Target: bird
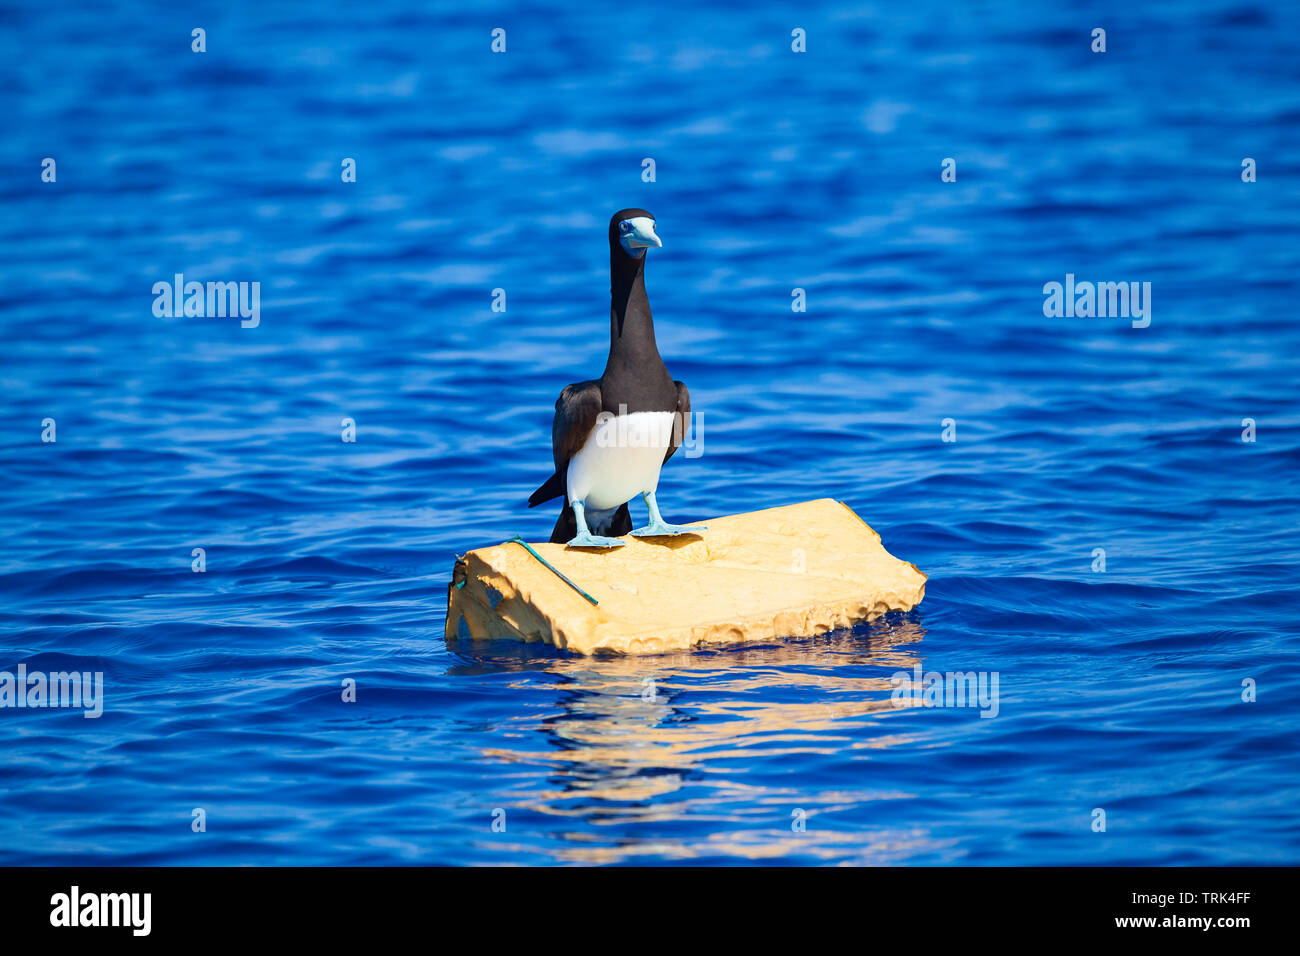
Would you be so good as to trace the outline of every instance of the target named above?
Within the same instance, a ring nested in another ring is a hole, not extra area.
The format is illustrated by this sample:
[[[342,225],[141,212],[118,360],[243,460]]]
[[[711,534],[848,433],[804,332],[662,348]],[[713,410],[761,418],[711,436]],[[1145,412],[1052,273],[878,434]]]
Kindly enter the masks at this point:
[[[641,208],[626,208],[613,214],[608,229],[611,286],[610,345],[606,366],[600,378],[567,385],[556,402],[552,430],[554,472],[529,498],[530,508],[563,495],[562,509],[549,541],[575,548],[616,548],[627,544],[618,537],[629,533],[640,538],[703,533],[707,526],[670,524],[663,519],[655,496],[662,467],[681,444],[692,409],[687,386],[671,377],[658,350],[643,277],[648,248],[662,248],[654,215]],[[642,495],[649,513],[649,523],[633,531],[628,502]]]

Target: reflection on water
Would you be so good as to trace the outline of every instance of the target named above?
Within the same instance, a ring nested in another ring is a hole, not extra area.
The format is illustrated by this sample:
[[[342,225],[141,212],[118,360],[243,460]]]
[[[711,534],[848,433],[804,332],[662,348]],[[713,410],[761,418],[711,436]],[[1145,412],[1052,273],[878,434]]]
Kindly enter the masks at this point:
[[[800,853],[826,861],[852,856],[857,862],[886,862],[919,848],[934,849],[924,831],[869,834],[770,825],[802,809],[809,821],[820,812],[881,800],[906,798],[908,793],[885,790],[805,789],[796,777],[781,785],[747,772],[755,763],[769,767],[810,755],[841,755],[908,742],[890,732],[881,715],[896,711],[889,675],[922,662],[914,652],[926,631],[914,614],[890,616],[864,628],[778,643],[644,657],[576,657],[520,645],[452,643],[452,650],[475,661],[463,671],[518,670],[522,675],[510,688],[521,696],[542,691],[561,705],[559,711],[519,721],[482,750],[483,759],[545,770],[541,776],[528,774],[529,785],[509,791],[515,807],[610,828],[608,838],[587,828],[562,834],[555,851],[556,860],[589,863],[628,862],[640,857],[768,859]],[[696,838],[664,840],[654,826],[690,817]],[[520,848],[495,840],[489,845],[508,854]]]

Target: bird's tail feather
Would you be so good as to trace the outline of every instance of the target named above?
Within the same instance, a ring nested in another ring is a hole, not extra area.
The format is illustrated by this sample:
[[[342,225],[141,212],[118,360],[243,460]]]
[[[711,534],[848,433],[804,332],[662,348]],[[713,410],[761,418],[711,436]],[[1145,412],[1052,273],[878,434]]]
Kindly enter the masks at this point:
[[[529,506],[534,507],[564,494],[564,481],[558,472],[551,476],[536,490],[532,494],[528,500]]]

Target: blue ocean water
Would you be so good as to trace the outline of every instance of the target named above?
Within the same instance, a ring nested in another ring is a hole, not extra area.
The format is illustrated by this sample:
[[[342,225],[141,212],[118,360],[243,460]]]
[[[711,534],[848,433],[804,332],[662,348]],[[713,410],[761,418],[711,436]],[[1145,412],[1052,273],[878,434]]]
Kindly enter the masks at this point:
[[[1300,856],[1298,505],[1300,11],[1292,4],[1181,2],[1049,10],[1046,4],[635,5],[336,3],[69,3],[1,10],[0,296],[5,404],[0,455],[0,670],[103,672],[103,716],[53,709],[0,709],[0,862],[13,864],[806,863],[1142,864],[1295,863]],[[444,641],[445,589],[455,555],[514,535],[545,541],[555,512],[524,503],[550,470],[550,408],[561,386],[600,374],[608,344],[607,216],[625,205],[651,209],[664,242],[646,268],[662,354],[702,415],[704,455],[670,462],[659,490],[668,520],[686,521],[828,496],[844,500],[931,580],[917,610],[829,636],[639,659],[574,657],[551,649]],[[1045,317],[1043,284],[1076,280],[1151,283],[1149,327],[1121,317]],[[260,319],[154,316],[154,282],[259,281]],[[892,706],[891,675],[914,670],[997,674],[999,709]]]

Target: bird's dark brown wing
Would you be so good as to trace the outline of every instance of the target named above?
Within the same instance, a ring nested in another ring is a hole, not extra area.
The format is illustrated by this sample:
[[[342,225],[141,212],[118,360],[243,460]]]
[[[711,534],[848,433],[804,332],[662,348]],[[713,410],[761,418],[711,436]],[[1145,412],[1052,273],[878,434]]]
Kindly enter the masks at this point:
[[[556,403],[552,430],[554,474],[529,497],[530,508],[563,494],[569,460],[583,447],[595,426],[603,405],[599,380],[570,384],[562,392]]]
[[[557,474],[565,473],[570,459],[583,447],[595,426],[599,415],[603,408],[600,381],[595,380],[568,385],[557,400],[552,433],[554,462]]]
[[[673,431],[664,461],[666,463],[672,456],[684,439],[690,424],[691,407],[689,390],[685,384],[679,381],[674,382],[677,393],[677,401]]]

